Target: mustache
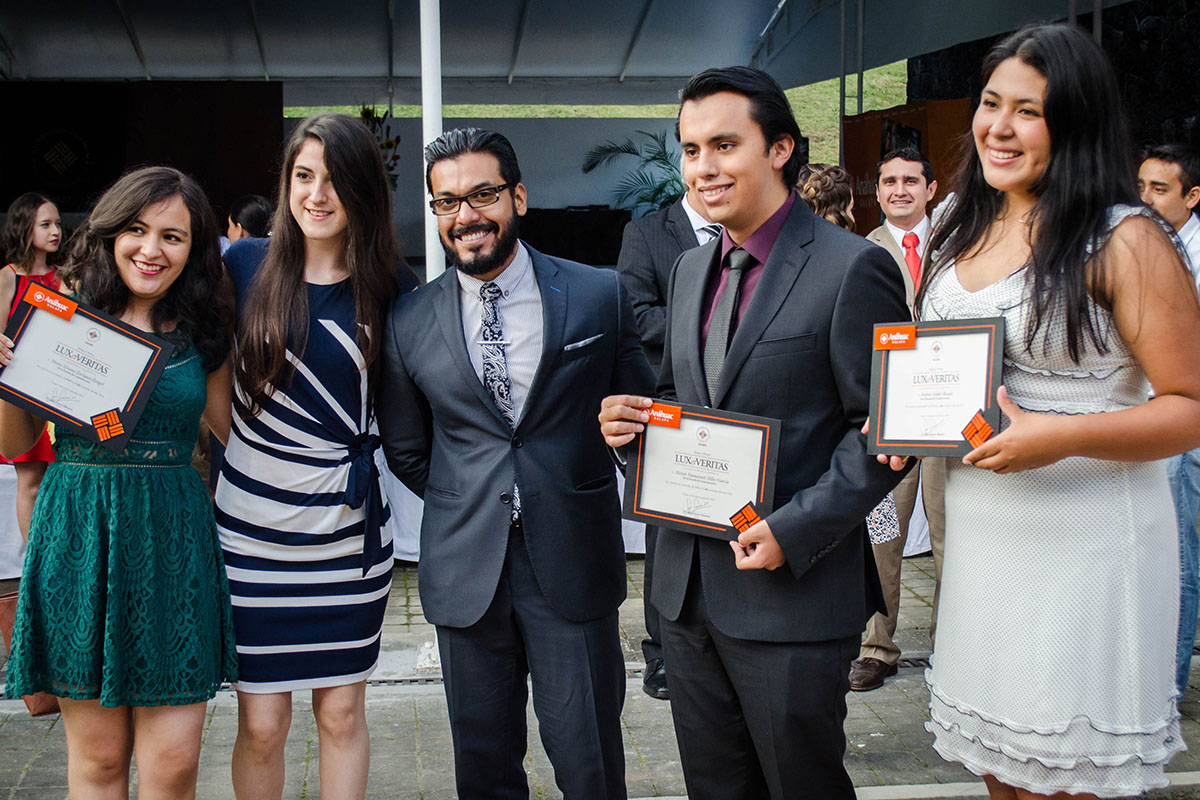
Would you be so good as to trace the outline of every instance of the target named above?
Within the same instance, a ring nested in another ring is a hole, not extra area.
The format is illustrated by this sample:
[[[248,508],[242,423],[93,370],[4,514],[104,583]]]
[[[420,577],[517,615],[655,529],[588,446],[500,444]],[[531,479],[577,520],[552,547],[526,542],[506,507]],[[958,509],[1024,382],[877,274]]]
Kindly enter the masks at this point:
[[[491,232],[495,233],[499,231],[499,226],[493,222],[481,222],[473,224],[455,227],[450,232],[453,237],[459,237],[468,235],[479,232]]]

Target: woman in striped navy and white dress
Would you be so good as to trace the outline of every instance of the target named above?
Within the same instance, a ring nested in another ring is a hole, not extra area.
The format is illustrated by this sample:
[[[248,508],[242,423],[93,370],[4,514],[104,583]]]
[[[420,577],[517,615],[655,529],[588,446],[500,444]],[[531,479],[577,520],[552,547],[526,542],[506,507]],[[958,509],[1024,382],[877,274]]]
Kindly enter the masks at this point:
[[[396,255],[391,218],[391,192],[374,137],[358,119],[324,113],[302,122],[286,146],[272,238],[239,242],[225,254],[238,302],[238,344],[234,424],[216,492],[217,520],[230,586],[239,665],[239,730],[233,757],[234,790],[238,798],[280,798],[284,780],[283,748],[291,718],[291,691],[311,689],[320,742],[320,780],[322,797],[363,797],[370,751],[365,719],[365,682],[377,663],[383,618],[391,583],[392,545],[381,529],[389,513],[380,483],[371,387],[378,366],[379,344],[369,333],[382,330],[385,309],[396,292],[414,289],[417,280]]]

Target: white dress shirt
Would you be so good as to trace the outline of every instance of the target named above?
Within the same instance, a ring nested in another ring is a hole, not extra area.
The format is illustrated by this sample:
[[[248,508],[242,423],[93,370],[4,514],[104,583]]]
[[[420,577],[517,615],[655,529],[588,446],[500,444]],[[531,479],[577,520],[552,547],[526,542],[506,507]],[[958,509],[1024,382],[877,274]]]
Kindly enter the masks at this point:
[[[706,227],[714,224],[707,220],[691,206],[686,195],[685,195],[682,202],[682,206],[686,214],[698,240],[698,244],[703,245],[715,238],[719,238],[720,234],[715,234],[710,230],[706,230]]]
[[[493,280],[503,293],[497,301],[498,315],[506,344],[504,351],[510,385],[515,418],[520,420],[525,401],[542,354],[543,344],[543,312],[540,294],[528,250],[518,241],[513,261]],[[471,363],[481,383],[483,379],[482,328],[483,303],[479,295],[483,282],[456,269],[460,287],[463,333]]]
[[[1178,234],[1187,252],[1190,262],[1189,267],[1196,281],[1198,291],[1200,291],[1200,219],[1193,213],[1183,227],[1179,229]]]

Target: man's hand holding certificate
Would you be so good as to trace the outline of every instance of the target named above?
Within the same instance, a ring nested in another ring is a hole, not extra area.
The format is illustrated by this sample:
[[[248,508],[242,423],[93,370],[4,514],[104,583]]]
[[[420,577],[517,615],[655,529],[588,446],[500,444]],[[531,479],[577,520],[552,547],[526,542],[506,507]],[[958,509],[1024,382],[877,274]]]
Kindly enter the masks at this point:
[[[871,389],[871,412],[868,430],[868,454],[949,456],[964,455],[988,439],[999,427],[1000,410],[995,400],[1001,372],[1004,336],[1003,318],[876,324]]]
[[[0,396],[38,417],[117,450],[123,449],[174,347],[161,339],[38,284],[30,284],[5,333],[13,343],[10,361],[0,371]]]

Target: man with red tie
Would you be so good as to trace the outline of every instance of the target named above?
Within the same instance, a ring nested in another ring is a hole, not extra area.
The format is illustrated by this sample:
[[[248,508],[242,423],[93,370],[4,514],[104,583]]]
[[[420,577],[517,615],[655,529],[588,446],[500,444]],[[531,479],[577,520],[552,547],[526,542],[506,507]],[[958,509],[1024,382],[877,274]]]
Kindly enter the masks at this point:
[[[930,528],[930,543],[933,550],[936,582],[930,629],[931,645],[936,626],[944,535],[944,499],[945,467],[943,459],[928,457],[893,490],[901,537],[872,546],[888,611],[887,616],[877,613],[869,620],[859,658],[853,662],[850,674],[850,688],[855,691],[868,691],[882,686],[885,678],[896,673],[900,650],[893,640],[899,607],[901,562],[907,538],[909,522],[920,492]],[[866,237],[893,255],[904,281],[907,305],[911,308],[920,283],[922,261],[931,226],[926,210],[938,190],[931,164],[916,148],[907,147],[889,151],[877,166],[877,198],[886,221]]]

